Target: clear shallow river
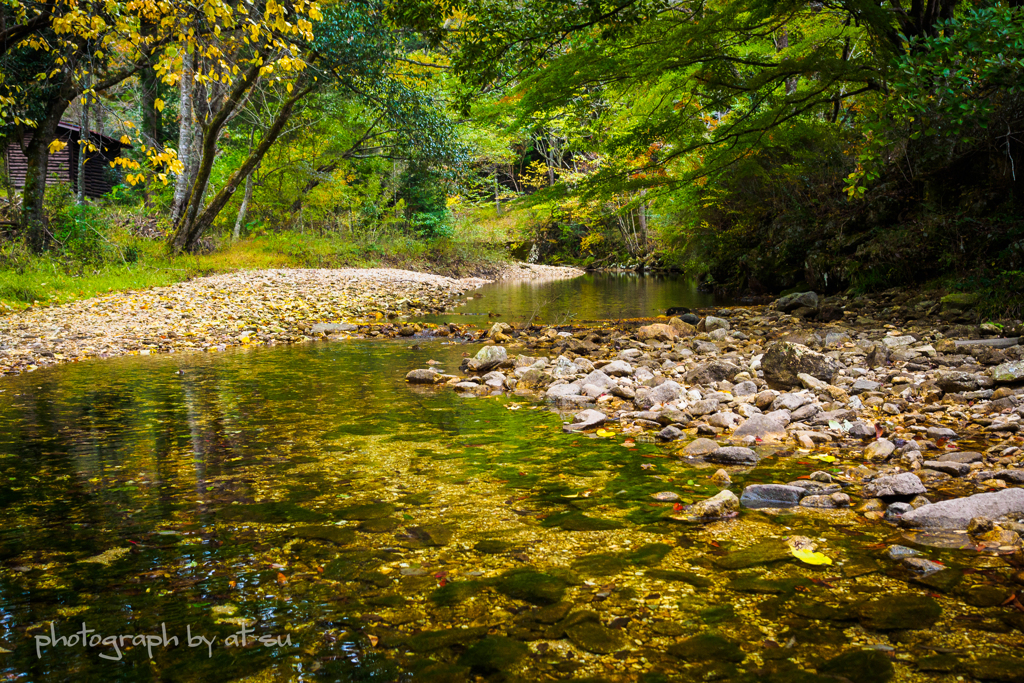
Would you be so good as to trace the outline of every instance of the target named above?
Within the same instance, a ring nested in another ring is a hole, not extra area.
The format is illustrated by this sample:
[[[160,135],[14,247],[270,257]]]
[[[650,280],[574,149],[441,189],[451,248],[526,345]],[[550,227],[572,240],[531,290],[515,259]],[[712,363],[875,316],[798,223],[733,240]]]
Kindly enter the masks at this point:
[[[896,639],[858,625],[856,605],[875,595],[931,592],[881,571],[876,552],[894,532],[845,512],[774,514],[745,510],[738,519],[699,527],[668,520],[674,504],[654,501],[651,494],[675,490],[686,503],[718,492],[708,479],[715,469],[687,466],[669,447],[561,433],[561,417],[521,397],[468,398],[404,384],[403,375],[433,359],[451,373],[471,347],[408,338],[403,341],[322,343],[213,354],[116,359],[65,366],[0,381],[0,648],[0,674],[13,681],[403,681],[534,680],[688,681],[705,680],[791,681],[828,680],[814,673],[821,662],[862,644],[888,648],[912,660],[930,654],[922,640],[953,651],[996,636],[971,631],[972,640],[924,630]],[[802,565],[770,546],[738,560],[729,551],[792,532],[814,537],[837,564],[823,569]],[[822,463],[779,455],[748,474],[734,473],[735,491],[751,481],[783,482],[818,469]],[[922,548],[951,567],[978,565],[974,555]],[[972,609],[939,595],[944,620]],[[493,286],[480,304],[507,289]]]
[[[592,273],[568,280],[504,281],[494,283],[469,294],[467,302],[450,313],[424,318],[428,322],[458,321],[483,324],[480,320],[493,313],[501,314],[501,321],[512,323],[531,321],[550,325],[649,317],[665,314],[666,310],[673,307],[699,308],[725,304],[726,300],[698,290],[696,281],[669,276],[643,276],[632,273]]]

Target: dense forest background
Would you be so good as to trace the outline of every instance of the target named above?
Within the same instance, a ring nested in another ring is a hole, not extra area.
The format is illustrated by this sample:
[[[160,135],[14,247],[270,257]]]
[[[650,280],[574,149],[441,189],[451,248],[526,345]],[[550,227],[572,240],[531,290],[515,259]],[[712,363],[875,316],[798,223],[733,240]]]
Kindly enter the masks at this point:
[[[932,283],[990,293],[988,306],[1002,314],[1019,313],[1024,296],[1024,224],[1021,213],[1024,24],[1018,4],[945,0],[754,0],[331,1],[0,0],[0,147],[6,154],[0,202],[0,299],[27,301],[55,296],[46,283],[73,297],[96,287],[148,284],[208,269],[245,266],[433,263],[458,273],[512,252],[520,258],[593,267],[670,268],[700,276],[709,285],[754,296],[805,284],[824,291],[867,291]],[[67,145],[75,145],[78,168],[101,166],[114,188],[100,198],[89,198],[85,186],[51,181]],[[103,140],[124,144],[120,157],[104,157]],[[24,179],[6,172],[15,156],[24,162]],[[62,139],[62,123],[90,133]]]

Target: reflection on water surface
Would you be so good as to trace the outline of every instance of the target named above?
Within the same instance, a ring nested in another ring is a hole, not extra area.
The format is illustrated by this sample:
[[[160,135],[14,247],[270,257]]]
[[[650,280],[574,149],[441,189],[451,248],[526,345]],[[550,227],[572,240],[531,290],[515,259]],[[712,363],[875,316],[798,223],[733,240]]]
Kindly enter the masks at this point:
[[[694,501],[716,493],[708,470],[688,466],[664,446],[562,433],[560,416],[518,397],[469,398],[406,386],[403,374],[433,359],[454,372],[469,346],[407,341],[318,344],[204,355],[128,358],[66,366],[6,380],[0,386],[0,496],[5,522],[0,533],[0,648],[0,668],[9,680],[141,681],[284,680],[308,681],[596,680],[823,680],[829,666],[888,671],[892,652],[903,677],[920,676],[906,663],[996,637],[987,630],[967,632],[961,624],[986,623],[1014,641],[1018,634],[999,610],[979,608],[884,571],[876,552],[900,535],[843,511],[745,512],[734,520],[696,527],[669,521],[674,505],[651,497],[668,489]],[[821,465],[779,455],[749,474],[736,473],[734,491],[752,481],[788,481]],[[836,563],[820,569],[798,563],[777,545],[791,533],[813,537]],[[1007,574],[998,557],[987,570],[965,551],[924,549],[951,568]],[[936,611],[935,622],[904,624],[900,614]],[[913,600],[885,611],[892,594]],[[866,654],[827,664],[847,651]]]

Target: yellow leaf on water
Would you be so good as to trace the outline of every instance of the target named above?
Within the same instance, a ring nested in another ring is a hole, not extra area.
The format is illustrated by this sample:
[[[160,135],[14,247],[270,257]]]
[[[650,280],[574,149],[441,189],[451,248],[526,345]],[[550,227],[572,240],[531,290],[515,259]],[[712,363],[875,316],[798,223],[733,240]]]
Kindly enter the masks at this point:
[[[602,429],[598,429],[596,433],[598,436],[605,437],[609,437],[614,435],[614,432],[608,430]]]
[[[832,561],[830,558],[819,552],[805,549],[793,549],[792,552],[793,556],[802,562],[812,565],[831,565]]]
[[[838,459],[834,456],[828,455],[814,455],[809,458],[831,463],[834,462]]]

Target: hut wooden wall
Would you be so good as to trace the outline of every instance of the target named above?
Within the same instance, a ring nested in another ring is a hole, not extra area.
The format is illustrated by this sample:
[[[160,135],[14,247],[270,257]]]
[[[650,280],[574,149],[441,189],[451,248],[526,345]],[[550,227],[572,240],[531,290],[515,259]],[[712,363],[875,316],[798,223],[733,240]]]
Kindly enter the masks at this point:
[[[119,142],[93,134],[93,142],[100,150],[87,153],[84,169],[85,175],[85,195],[91,198],[98,198],[112,189],[110,161],[119,155],[122,146]],[[60,183],[70,183],[73,189],[77,188],[77,166],[79,151],[79,132],[68,127],[62,126],[58,130],[58,138],[68,144],[61,151],[49,155],[47,185],[54,185]],[[5,156],[8,175],[13,186],[19,189],[23,188],[27,169],[27,157],[23,154],[17,141],[10,141]],[[26,145],[31,138],[31,133],[26,133]]]

